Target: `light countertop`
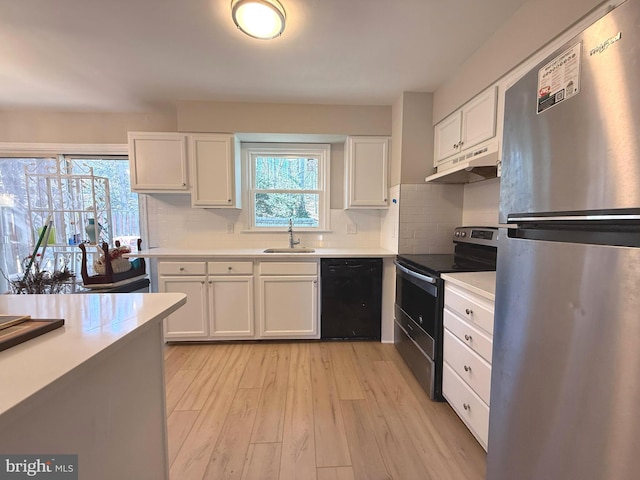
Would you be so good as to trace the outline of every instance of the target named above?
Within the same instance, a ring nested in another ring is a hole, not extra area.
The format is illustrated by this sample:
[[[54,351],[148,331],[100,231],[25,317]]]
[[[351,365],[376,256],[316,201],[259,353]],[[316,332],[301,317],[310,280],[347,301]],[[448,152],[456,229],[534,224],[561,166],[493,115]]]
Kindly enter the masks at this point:
[[[395,257],[396,253],[380,248],[365,249],[359,248],[315,248],[315,252],[309,253],[265,253],[263,248],[215,249],[217,248],[199,249],[153,248],[131,253],[127,257],[170,258],[199,258],[208,257],[231,258],[245,257],[265,259],[272,258],[284,258],[291,259],[298,258],[302,259],[362,257]]]
[[[64,377],[81,371],[107,351],[143,332],[186,303],[186,295],[179,293],[133,293],[125,294],[25,295],[0,295],[0,313],[27,314],[34,318],[65,318],[65,325],[57,329],[0,352],[0,416]]]
[[[466,272],[442,274],[442,278],[446,281],[467,289],[479,295],[492,301],[495,301],[496,271],[491,272]]]

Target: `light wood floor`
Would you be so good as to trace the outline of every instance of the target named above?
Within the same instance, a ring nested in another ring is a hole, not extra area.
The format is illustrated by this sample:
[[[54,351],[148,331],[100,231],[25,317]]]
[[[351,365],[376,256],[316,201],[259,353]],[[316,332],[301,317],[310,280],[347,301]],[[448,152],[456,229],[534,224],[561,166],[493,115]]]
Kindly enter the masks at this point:
[[[431,402],[416,382],[393,346],[374,342],[292,342],[288,343],[246,343],[167,346],[165,353],[170,466],[171,480],[229,479],[250,480],[292,479],[311,480],[372,480],[383,479],[406,480],[484,480],[486,454],[446,403]]]

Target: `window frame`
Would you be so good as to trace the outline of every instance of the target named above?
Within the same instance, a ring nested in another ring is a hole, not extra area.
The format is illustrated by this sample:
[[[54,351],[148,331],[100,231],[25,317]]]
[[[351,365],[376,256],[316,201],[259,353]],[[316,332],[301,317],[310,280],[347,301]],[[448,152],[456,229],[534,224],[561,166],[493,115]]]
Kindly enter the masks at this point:
[[[83,156],[89,159],[107,159],[119,156],[123,160],[129,155],[128,144],[85,144],[63,143],[34,143],[0,142],[0,157],[5,158],[51,159],[62,156],[71,160],[81,160]],[[138,201],[140,237],[147,243],[149,239],[148,218],[146,196],[138,194]]]
[[[245,202],[247,214],[247,232],[279,232],[288,230],[286,226],[278,227],[272,227],[256,226],[255,221],[255,202],[256,194],[270,192],[300,194],[318,194],[319,198],[318,213],[318,227],[293,226],[297,232],[322,232],[329,231],[330,203],[330,166],[331,144],[291,143],[262,143],[242,143],[241,146],[243,162],[245,186]],[[318,190],[265,190],[255,188],[255,157],[266,156],[286,158],[316,158],[318,162]]]

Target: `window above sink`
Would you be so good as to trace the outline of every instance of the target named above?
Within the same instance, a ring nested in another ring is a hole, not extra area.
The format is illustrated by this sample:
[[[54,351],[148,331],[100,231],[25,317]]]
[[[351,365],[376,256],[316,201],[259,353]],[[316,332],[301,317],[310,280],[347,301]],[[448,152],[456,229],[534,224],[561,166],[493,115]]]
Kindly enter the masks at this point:
[[[329,178],[330,144],[286,144],[252,143],[242,145],[247,187],[247,204],[249,212],[249,229],[255,231],[286,231],[290,218],[298,231],[320,231],[328,228],[329,206]]]

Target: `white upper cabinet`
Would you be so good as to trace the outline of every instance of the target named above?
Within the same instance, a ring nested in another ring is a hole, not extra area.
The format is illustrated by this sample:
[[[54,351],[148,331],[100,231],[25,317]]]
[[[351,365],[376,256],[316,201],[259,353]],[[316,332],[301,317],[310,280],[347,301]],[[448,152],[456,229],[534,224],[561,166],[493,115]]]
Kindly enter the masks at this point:
[[[451,115],[435,126],[434,137],[434,149],[435,147],[434,157],[437,162],[450,156],[458,152],[461,133],[462,117],[462,112],[460,111],[452,115]]]
[[[131,183],[131,191],[143,193],[164,192],[177,192],[184,193],[190,189],[187,181],[187,158],[186,135],[178,133],[162,132],[129,132],[128,136]]]
[[[230,134],[190,134],[188,138],[188,150],[191,181],[192,207],[241,208],[240,186],[236,181],[240,179],[239,170],[239,149],[234,136]]]
[[[495,136],[496,132],[496,117],[497,87],[492,87],[469,102],[462,110],[462,130],[460,144],[461,150],[472,147]]]
[[[493,86],[472,99],[459,110],[455,112],[436,125],[434,131],[434,166],[438,166],[454,155],[496,136],[496,121],[497,87]]]
[[[388,208],[388,178],[390,137],[376,136],[361,136],[359,137],[348,137],[345,146],[345,208]]]

